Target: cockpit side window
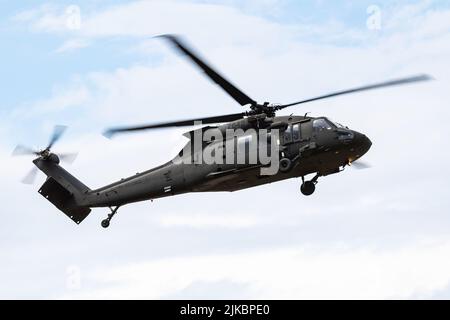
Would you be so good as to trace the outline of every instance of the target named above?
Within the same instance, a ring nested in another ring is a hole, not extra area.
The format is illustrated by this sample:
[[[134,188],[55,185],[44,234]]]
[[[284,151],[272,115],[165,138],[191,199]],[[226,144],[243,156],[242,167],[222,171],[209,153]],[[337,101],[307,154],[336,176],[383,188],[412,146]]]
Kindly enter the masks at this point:
[[[291,143],[292,141],[292,127],[293,126],[289,125],[284,132],[283,137],[283,141],[286,145],[286,143]]]
[[[299,123],[292,125],[293,129],[292,128],[293,136],[293,141],[299,141],[300,139],[300,125]]]
[[[333,127],[329,122],[322,118],[318,119],[315,119],[313,122],[313,129],[317,131],[328,130],[332,130],[333,128]]]

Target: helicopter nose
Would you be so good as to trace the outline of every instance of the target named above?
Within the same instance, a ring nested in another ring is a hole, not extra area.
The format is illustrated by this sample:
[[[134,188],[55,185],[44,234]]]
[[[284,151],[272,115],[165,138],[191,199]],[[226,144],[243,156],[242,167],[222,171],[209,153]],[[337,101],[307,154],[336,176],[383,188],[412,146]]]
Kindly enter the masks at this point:
[[[365,135],[361,133],[354,131],[354,144],[355,148],[358,152],[358,155],[361,156],[368,152],[371,147],[372,143],[370,139]]]

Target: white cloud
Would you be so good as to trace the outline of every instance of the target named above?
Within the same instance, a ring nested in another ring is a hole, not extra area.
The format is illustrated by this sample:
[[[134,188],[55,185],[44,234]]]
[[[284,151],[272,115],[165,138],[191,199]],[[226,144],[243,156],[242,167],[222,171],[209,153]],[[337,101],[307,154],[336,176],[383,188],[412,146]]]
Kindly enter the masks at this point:
[[[246,15],[231,6],[219,4],[212,4],[181,1],[157,1],[137,1],[126,4],[111,6],[99,12],[85,13],[81,7],[81,27],[78,31],[67,28],[68,15],[65,7],[46,5],[31,11],[20,13],[14,17],[16,21],[29,23],[33,30],[41,32],[78,34],[87,37],[124,36],[145,37],[158,35],[164,33],[178,33],[182,29],[184,33],[193,34],[210,40],[216,38],[216,43],[226,40],[239,42],[240,39],[248,39],[256,36],[260,41],[275,36],[274,30],[281,27],[256,16]],[[207,31],[204,27],[205,25],[211,26]]]
[[[56,50],[57,53],[63,53],[71,51],[78,49],[84,48],[89,46],[90,42],[84,39],[72,39],[66,41],[58,48]]]
[[[19,13],[12,17],[12,21],[20,22],[24,23],[28,23],[34,31],[47,32],[63,33],[68,31],[66,26],[67,20],[67,15],[64,10],[65,8],[61,6],[57,6],[52,4],[47,3],[39,6],[33,9],[30,9]]]
[[[81,109],[91,98],[91,93],[89,89],[85,84],[81,83],[77,80],[73,80],[67,87],[58,85],[53,88],[53,93],[51,97],[46,99],[42,99],[37,101],[24,103],[21,107],[16,108],[11,114],[12,119],[22,119],[22,120],[44,114],[50,114],[61,113],[72,108],[77,108]]]
[[[217,212],[211,212],[204,214],[197,213],[195,214],[178,214],[164,215],[159,218],[157,222],[158,223],[167,228],[174,227],[188,227],[198,229],[228,228],[250,228],[263,223],[262,219],[260,218],[248,215],[238,215],[227,212],[229,213],[218,214]]]
[[[413,243],[401,248],[383,250],[379,248],[323,247],[317,246],[232,254],[161,259],[154,261],[109,268],[101,268],[86,276],[90,283],[97,283],[99,288],[95,290],[84,290],[65,297],[95,299],[101,298],[150,299],[169,298],[183,291],[187,295],[186,289],[200,282],[204,284],[205,289],[218,283],[228,283],[241,284],[243,288],[239,295],[250,296],[255,299],[390,299],[425,298],[434,292],[444,290],[450,282],[450,261],[447,257],[450,253],[450,242],[445,240],[428,243]],[[198,298],[208,299],[210,293],[206,290]],[[236,293],[229,293],[224,299],[233,299]],[[215,285],[214,290],[222,290]]]

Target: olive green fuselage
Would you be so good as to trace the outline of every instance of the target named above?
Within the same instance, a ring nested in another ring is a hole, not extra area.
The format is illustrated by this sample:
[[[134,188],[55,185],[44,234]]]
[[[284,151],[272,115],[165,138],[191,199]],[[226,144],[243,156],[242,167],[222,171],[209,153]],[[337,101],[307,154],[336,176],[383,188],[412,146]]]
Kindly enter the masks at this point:
[[[261,163],[252,164],[220,163],[207,164],[203,163],[183,163],[183,154],[163,165],[150,170],[122,180],[96,190],[89,190],[77,199],[78,206],[92,207],[119,206],[129,203],[154,199],[191,192],[202,192],[235,191],[291,178],[300,177],[315,173],[319,176],[324,176],[338,172],[348,164],[365,154],[371,146],[370,140],[364,135],[335,124],[325,118],[314,118],[299,116],[282,116],[269,119],[244,119],[213,128],[223,133],[228,129],[240,129],[244,130],[253,129],[280,129],[279,146],[280,158],[287,158],[293,160],[291,169],[287,172],[280,171],[272,175],[261,175]],[[188,157],[193,157],[216,144],[224,145],[225,141],[216,140],[204,145],[200,150],[192,152]]]

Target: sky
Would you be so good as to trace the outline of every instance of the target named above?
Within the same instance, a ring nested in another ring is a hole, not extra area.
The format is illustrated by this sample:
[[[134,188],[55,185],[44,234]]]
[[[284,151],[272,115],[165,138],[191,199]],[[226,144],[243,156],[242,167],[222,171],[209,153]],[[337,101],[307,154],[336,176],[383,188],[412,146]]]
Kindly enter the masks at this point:
[[[61,1],[49,2],[0,0],[0,37],[2,52],[0,115],[0,193],[2,220],[0,227],[0,298],[75,299],[318,299],[450,299],[450,249],[449,152],[447,146],[450,91],[450,4],[446,1],[325,1],[257,0],[177,1]],[[185,143],[184,129],[171,129],[107,139],[100,133],[109,126],[142,123],[239,112],[241,107],[154,36],[167,33],[179,34],[251,97],[260,102],[287,103],[342,89],[422,73],[434,76],[431,82],[362,93],[291,108],[278,114],[311,112],[312,116],[325,116],[366,134],[374,144],[364,158],[372,167],[366,170],[351,170],[319,179],[315,195],[307,198],[301,195],[299,178],[232,193],[190,194],[122,207],[106,231],[99,225],[109,212],[96,208],[81,225],[76,225],[36,192],[46,178],[41,174],[33,187],[19,182],[32,166],[30,158],[13,158],[10,153],[18,143],[43,148],[55,124],[69,125],[69,130],[53,151],[79,151],[77,161],[67,169],[92,189],[171,160]]]

